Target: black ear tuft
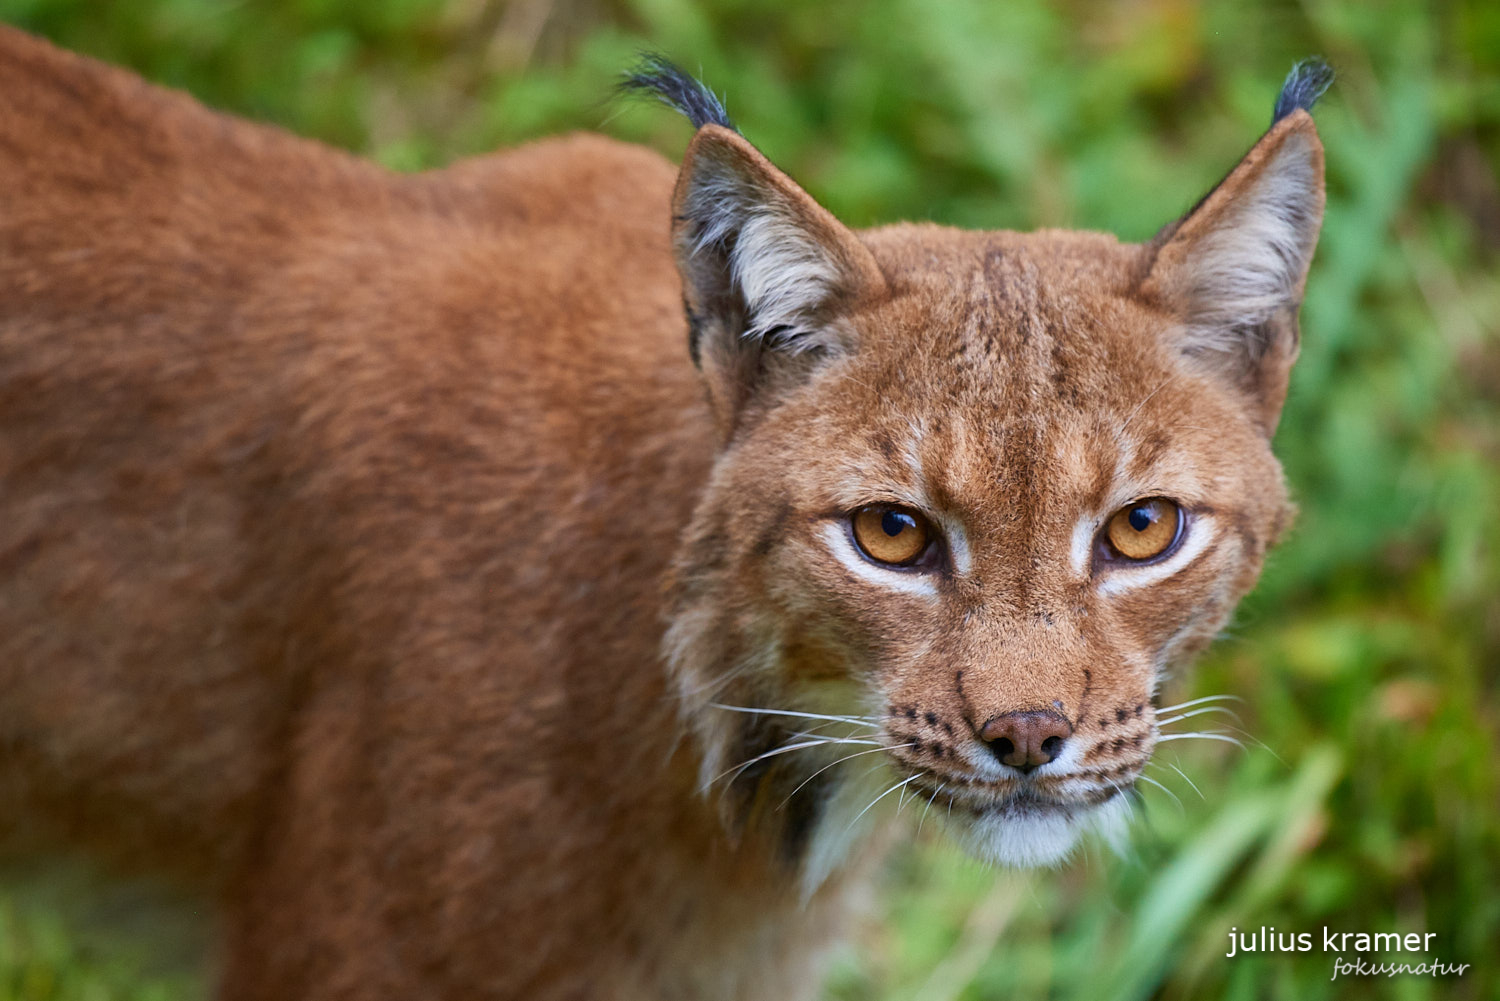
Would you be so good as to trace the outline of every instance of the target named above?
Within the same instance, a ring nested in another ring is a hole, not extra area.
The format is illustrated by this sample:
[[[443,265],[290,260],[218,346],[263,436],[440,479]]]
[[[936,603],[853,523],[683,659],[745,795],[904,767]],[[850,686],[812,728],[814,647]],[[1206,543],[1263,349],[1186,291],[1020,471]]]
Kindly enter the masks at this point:
[[[1310,111],[1318,99],[1328,90],[1334,79],[1334,71],[1322,58],[1313,57],[1296,62],[1286,78],[1274,108],[1272,125],[1298,109]]]
[[[657,53],[643,53],[640,62],[626,73],[618,88],[619,93],[648,94],[687,117],[697,129],[709,124],[716,125],[738,132],[718,98],[702,83]]]

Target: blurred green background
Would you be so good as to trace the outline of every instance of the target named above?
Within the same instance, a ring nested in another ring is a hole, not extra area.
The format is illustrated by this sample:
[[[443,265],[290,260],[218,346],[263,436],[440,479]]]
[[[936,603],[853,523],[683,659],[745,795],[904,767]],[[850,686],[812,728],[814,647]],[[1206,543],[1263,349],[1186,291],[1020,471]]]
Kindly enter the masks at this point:
[[[499,0],[0,0],[0,18],[228,108],[414,170],[568,128],[599,129],[679,155],[689,129],[666,110],[608,102],[612,82],[641,48],[660,49],[709,80],[750,139],[852,225],[925,218],[967,227],[1086,226],[1144,240],[1216,182],[1264,129],[1282,76],[1297,57],[1324,54],[1341,76],[1316,113],[1328,153],[1329,209],[1303,312],[1304,347],[1277,442],[1303,513],[1230,632],[1198,668],[1168,685],[1167,701],[1230,692],[1240,718],[1204,727],[1243,737],[1247,750],[1208,740],[1164,744],[1136,812],[1134,847],[1124,859],[1097,848],[1057,873],[994,873],[963,859],[928,828],[898,857],[866,930],[839,958],[827,995],[835,999],[1500,998],[1500,560],[1500,3],[1129,1],[1111,3],[900,0]],[[87,879],[68,889],[15,872],[0,880],[0,999],[201,998],[202,971],[164,957],[132,908],[75,916]],[[1433,958],[1472,965],[1462,978],[1331,979],[1332,955],[1226,956],[1228,930],[1268,926],[1284,931],[1436,931]]]

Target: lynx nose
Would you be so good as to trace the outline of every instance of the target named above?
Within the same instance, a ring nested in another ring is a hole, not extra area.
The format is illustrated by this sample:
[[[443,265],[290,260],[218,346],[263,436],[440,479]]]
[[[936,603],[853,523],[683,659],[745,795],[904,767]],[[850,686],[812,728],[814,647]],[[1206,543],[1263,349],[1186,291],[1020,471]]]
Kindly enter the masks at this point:
[[[992,719],[985,724],[979,735],[999,761],[1027,772],[1056,758],[1072,731],[1072,725],[1058,713],[1046,710],[1008,712]]]

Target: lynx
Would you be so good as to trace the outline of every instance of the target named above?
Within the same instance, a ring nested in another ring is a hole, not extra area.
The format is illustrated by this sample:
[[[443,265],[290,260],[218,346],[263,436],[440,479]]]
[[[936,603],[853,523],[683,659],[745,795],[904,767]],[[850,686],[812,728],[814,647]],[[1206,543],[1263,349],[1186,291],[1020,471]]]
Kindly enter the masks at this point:
[[[1056,864],[1089,829],[1110,838],[1164,724],[1153,701],[1162,671],[1205,646],[1253,582],[1292,510],[1270,443],[1298,346],[1297,313],[1323,210],[1322,151],[1308,108],[1329,82],[1322,64],[1299,64],[1280,93],[1271,128],[1205,199],[1143,246],[1091,232],[967,232],[923,223],[850,231],[739,135],[710,91],[658,59],[627,83],[678,107],[697,128],[679,169],[644,148],[577,134],[407,177],[273,129],[237,120],[11,29],[0,43],[0,820],[8,852],[81,852],[118,871],[155,873],[212,901],[218,937],[216,996],[227,1001],[321,999],[807,999],[891,835],[899,799],[925,804],[967,850],[1004,865]]]

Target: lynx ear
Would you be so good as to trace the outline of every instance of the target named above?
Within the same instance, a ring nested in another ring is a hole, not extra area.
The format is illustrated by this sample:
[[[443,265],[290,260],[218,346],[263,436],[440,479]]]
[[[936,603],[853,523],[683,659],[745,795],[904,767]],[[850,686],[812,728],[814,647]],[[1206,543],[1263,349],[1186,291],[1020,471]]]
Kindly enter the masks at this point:
[[[688,148],[674,195],[672,237],[692,332],[692,355],[708,381],[719,419],[731,426],[743,405],[769,381],[796,377],[820,359],[854,350],[853,330],[837,322],[838,313],[884,289],[884,279],[871,254],[857,238],[735,131],[712,123],[701,128]]]
[[[651,96],[686,116],[698,130],[685,155],[673,197],[672,242],[683,284],[693,361],[703,371],[722,436],[729,437],[748,403],[758,396],[774,396],[774,384],[799,380],[822,358],[854,350],[854,330],[838,321],[839,314],[886,289],[884,278],[871,254],[857,237],[772,164],[738,133],[714,93],[660,55],[647,53],[619,85],[623,92]]]
[[[1323,150],[1308,110],[1332,79],[1325,64],[1306,62],[1293,69],[1277,103],[1272,127],[1228,176],[1183,219],[1163,231],[1154,242],[1155,254],[1141,291],[1166,307],[1181,321],[1179,346],[1183,354],[1235,383],[1250,395],[1267,435],[1274,431],[1286,394],[1289,373],[1299,346],[1297,314],[1322,220],[1324,204]]]

